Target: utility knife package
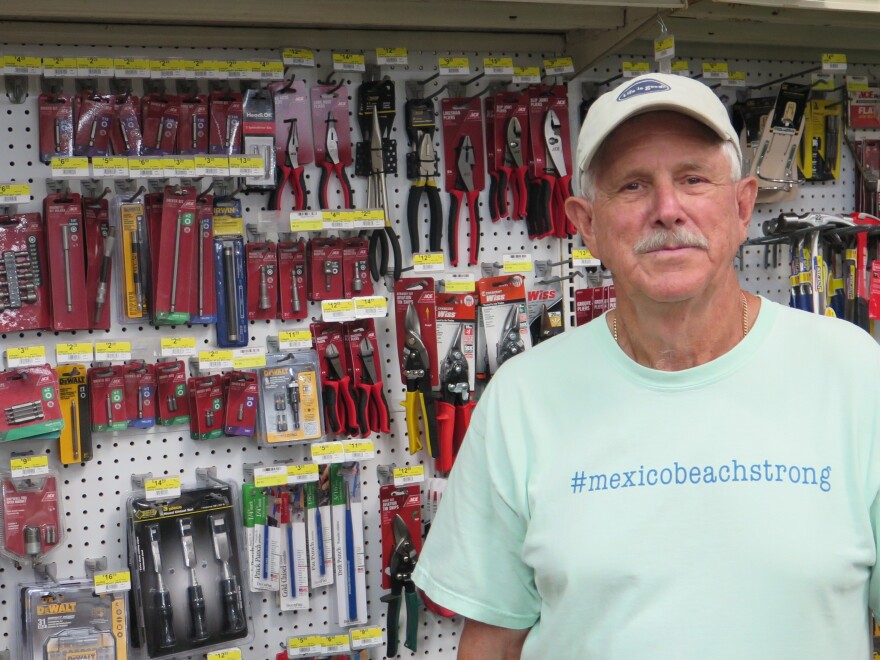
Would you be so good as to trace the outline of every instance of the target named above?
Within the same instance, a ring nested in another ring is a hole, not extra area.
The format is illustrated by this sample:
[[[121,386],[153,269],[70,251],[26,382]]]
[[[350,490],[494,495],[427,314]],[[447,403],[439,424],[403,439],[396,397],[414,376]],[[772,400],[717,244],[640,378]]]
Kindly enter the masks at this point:
[[[131,496],[127,506],[128,522],[129,559],[132,578],[131,607],[133,613],[132,634],[133,646],[146,649],[146,658],[177,658],[218,649],[250,636],[242,570],[246,563],[239,533],[241,525],[232,485],[223,484],[182,491],[178,497],[150,501],[142,494]]]
[[[40,584],[27,584],[19,586],[21,636],[20,659],[25,660],[71,660],[75,659],[124,660],[129,657],[127,643],[127,611],[125,593],[96,594],[93,580],[82,579]]]

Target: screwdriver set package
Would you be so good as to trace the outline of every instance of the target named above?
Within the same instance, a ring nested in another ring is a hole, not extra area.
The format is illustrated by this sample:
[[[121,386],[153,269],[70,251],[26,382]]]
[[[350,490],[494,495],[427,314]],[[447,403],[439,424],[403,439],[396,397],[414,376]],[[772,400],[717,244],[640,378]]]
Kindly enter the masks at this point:
[[[259,389],[259,410],[257,428],[257,438],[259,442],[269,445],[294,442],[315,441],[324,438],[324,419],[322,411],[321,380],[317,353],[313,349],[288,353],[275,353],[266,355],[266,366],[257,370]]]
[[[61,408],[64,424],[59,437],[59,459],[65,465],[90,461],[93,456],[91,430],[90,392],[87,382],[87,367],[82,364],[60,365],[56,370],[58,377]]]
[[[0,332],[48,329],[51,322],[43,223],[41,214],[37,213],[0,215],[0,313]]]
[[[128,614],[125,593],[112,593],[96,594],[93,580],[78,579],[47,583],[19,585],[20,631],[20,660],[127,660],[129,653],[127,644],[128,634]]]
[[[12,369],[0,372],[0,399],[3,409],[3,416],[0,420],[0,442],[34,437],[59,432],[64,425],[59,396],[58,374],[47,364],[34,366]]]
[[[45,474],[21,477],[14,477],[9,473],[0,474],[0,488],[2,492],[2,537],[0,541],[0,550],[6,556],[19,563],[37,564],[43,561],[47,554],[62,544],[64,540],[64,528],[58,488],[58,475],[49,469]]]
[[[248,604],[243,592],[245,557],[239,532],[241,523],[233,486],[214,480],[212,485],[182,491],[178,497],[164,500],[148,500],[142,495],[130,496],[127,506],[129,550],[129,564],[132,575],[132,642],[135,647],[145,649],[148,658],[185,657],[195,651],[204,653],[237,643],[251,635],[248,625]]]

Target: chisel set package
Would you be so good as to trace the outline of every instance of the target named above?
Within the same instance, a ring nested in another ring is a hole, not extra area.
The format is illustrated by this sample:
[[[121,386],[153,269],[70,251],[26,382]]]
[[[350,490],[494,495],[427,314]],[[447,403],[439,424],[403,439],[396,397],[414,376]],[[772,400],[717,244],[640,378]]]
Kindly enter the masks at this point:
[[[250,636],[242,570],[245,563],[239,536],[241,524],[231,487],[224,484],[187,490],[172,499],[151,500],[142,495],[130,497],[127,508],[133,608],[132,639],[135,646],[145,648],[149,658],[181,658],[194,651],[201,653],[238,643]]]

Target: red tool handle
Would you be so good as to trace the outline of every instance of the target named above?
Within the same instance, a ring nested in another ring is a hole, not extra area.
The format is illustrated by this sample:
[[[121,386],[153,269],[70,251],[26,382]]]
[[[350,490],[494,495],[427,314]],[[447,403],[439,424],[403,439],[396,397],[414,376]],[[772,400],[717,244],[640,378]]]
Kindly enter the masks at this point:
[[[350,378],[346,376],[337,381],[340,395],[344,408],[344,415],[339,415],[345,419],[341,420],[343,427],[347,428],[350,434],[356,436],[361,436],[361,431],[357,419],[357,410],[355,402],[350,389]]]
[[[325,380],[323,384],[323,400],[326,426],[333,434],[340,434],[344,432],[344,426],[340,415],[339,398],[339,381]]]
[[[479,199],[479,191],[475,190],[467,192],[467,201],[469,210],[470,232],[469,266],[474,266],[479,263],[478,259],[480,236],[480,230]]]
[[[438,400],[435,405],[438,433],[438,451],[435,461],[435,467],[437,471],[444,472],[451,470],[453,463],[453,440],[455,432],[456,422],[456,408],[452,404]]]
[[[280,211],[282,207],[283,190],[291,172],[290,168],[284,165],[279,162],[278,167],[280,173],[278,179],[277,185],[271,197],[272,208],[277,211]]]
[[[371,385],[372,391],[370,421],[372,432],[390,433],[389,414],[387,402],[384,395],[382,381]]]
[[[292,190],[294,197],[294,208],[298,211],[303,211],[306,207],[306,191],[304,169],[303,167],[297,167],[292,170],[290,177]]]
[[[447,236],[450,265],[457,266],[458,262],[458,215],[463,202],[464,192],[457,190],[451,190],[450,206],[448,220],[448,229]]]
[[[573,228],[567,218],[565,210],[565,200],[572,195],[571,186],[571,176],[567,175],[556,179],[553,195],[553,217],[554,235],[561,238],[566,238],[573,234]]]
[[[528,211],[528,189],[526,180],[527,170],[526,166],[519,168],[513,168],[512,173],[511,186],[513,191],[514,201],[514,211],[516,219],[522,219],[526,218]]]
[[[476,405],[472,400],[460,406],[456,407],[456,415],[455,428],[452,441],[452,446],[453,456],[456,457],[459,451],[466,432],[467,432],[473,411]]]

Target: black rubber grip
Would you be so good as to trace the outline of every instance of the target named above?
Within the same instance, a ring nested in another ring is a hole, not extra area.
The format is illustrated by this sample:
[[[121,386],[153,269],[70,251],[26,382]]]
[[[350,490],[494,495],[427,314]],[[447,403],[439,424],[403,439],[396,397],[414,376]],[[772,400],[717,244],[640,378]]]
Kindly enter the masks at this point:
[[[407,201],[407,223],[410,241],[411,253],[415,254],[419,252],[420,243],[419,226],[419,211],[421,192],[425,188],[417,186],[411,186],[409,190]]]
[[[158,620],[155,629],[157,647],[161,649],[166,649],[176,646],[176,639],[173,627],[173,609],[170,594],[167,590],[154,592],[154,604]]]
[[[205,619],[206,605],[201,585],[190,585],[187,590],[191,621],[191,626],[190,639],[193,641],[203,641],[209,637]]]
[[[429,247],[431,252],[438,252],[442,250],[442,236],[443,232],[442,219],[442,204],[439,191],[436,187],[430,186],[426,186],[426,192],[428,199],[430,215],[429,238]]]
[[[224,603],[224,634],[230,635],[242,632],[245,628],[245,623],[242,596],[235,577],[219,581]]]

